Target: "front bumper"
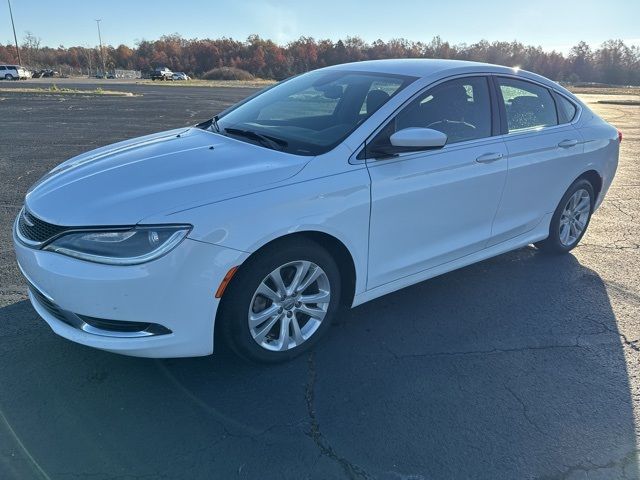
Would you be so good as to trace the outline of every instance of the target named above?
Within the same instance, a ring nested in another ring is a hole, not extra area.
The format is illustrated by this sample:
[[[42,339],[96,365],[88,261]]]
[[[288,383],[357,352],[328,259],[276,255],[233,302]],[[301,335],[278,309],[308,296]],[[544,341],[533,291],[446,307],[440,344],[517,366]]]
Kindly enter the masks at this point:
[[[74,342],[112,352],[135,356],[161,358],[209,355],[213,352],[213,337],[215,316],[219,301],[215,296],[216,290],[229,268],[241,264],[248,254],[234,250],[193,240],[188,238],[165,256],[145,264],[129,266],[116,266],[92,263],[51,252],[26,247],[16,239],[14,231],[14,243],[17,261],[21,271],[30,284],[29,298],[36,311],[57,334]],[[137,333],[134,327],[123,333],[119,325],[116,330],[104,326],[128,324],[123,322],[134,322],[138,325],[152,325]],[[108,323],[93,323],[88,319],[104,320]],[[56,308],[63,313],[57,315]]]

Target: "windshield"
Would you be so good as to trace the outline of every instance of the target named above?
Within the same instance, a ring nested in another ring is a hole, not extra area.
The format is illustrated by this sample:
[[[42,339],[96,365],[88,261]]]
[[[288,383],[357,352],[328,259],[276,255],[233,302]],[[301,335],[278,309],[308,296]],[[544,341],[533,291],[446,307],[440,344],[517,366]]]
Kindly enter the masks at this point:
[[[216,120],[219,133],[245,141],[299,155],[317,155],[327,152],[339,144],[359,125],[407,85],[413,81],[415,77],[364,72],[336,71],[315,71],[296,77],[277,85],[233,109]]]

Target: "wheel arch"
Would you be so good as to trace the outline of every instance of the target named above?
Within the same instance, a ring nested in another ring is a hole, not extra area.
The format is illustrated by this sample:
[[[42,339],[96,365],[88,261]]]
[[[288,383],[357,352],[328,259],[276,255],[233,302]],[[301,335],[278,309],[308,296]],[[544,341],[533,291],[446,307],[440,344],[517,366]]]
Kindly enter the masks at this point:
[[[267,249],[273,248],[277,244],[293,240],[305,240],[316,244],[328,251],[335,261],[340,271],[342,287],[341,292],[341,301],[344,305],[351,306],[356,292],[357,271],[355,259],[346,244],[336,236],[326,232],[318,230],[302,230],[291,233],[284,234],[268,240],[255,247],[252,252],[238,267],[238,271],[250,263],[253,258],[255,258]]]
[[[572,183],[580,179],[584,179],[588,181],[593,187],[595,196],[594,203],[596,203],[602,190],[603,183],[603,179],[601,175],[595,170],[592,169],[587,171],[582,174],[577,178]]]
[[[219,320],[227,308],[226,297],[227,288],[233,288],[235,276],[256,257],[266,250],[285,242],[296,239],[300,239],[315,243],[328,251],[335,260],[341,275],[341,305],[351,307],[356,291],[356,265],[353,256],[345,244],[335,236],[328,233],[316,230],[305,230],[286,234],[272,239],[264,243],[246,258],[237,268],[222,295],[215,315],[214,322],[214,344],[219,336],[220,329],[222,324]]]

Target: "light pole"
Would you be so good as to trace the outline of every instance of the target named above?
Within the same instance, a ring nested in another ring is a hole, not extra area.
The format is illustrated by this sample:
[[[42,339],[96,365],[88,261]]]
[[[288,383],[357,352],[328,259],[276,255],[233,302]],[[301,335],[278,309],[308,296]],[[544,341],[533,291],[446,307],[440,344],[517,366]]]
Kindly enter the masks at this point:
[[[18,62],[20,64],[22,63],[21,60],[19,48],[18,44],[17,39],[12,11],[10,0],[7,0],[12,24],[14,38]]]
[[[100,25],[101,19],[96,19],[97,26],[99,38],[100,51],[100,55],[102,64],[102,72],[103,76],[106,76],[105,62],[102,43],[101,36]]]

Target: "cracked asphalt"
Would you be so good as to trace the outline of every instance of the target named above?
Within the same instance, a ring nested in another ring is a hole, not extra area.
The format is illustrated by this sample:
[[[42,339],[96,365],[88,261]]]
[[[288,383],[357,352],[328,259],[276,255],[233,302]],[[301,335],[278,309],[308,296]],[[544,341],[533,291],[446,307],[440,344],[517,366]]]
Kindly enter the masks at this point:
[[[640,479],[637,419],[640,396],[640,106],[592,104],[595,110],[624,132],[618,175],[601,209],[597,212],[581,245],[569,255],[551,258],[529,247],[424,282],[343,313],[323,343],[311,354],[284,365],[265,367],[241,362],[220,346],[214,356],[190,359],[157,360],[130,358],[91,349],[58,338],[31,308],[13,256],[10,229],[28,186],[56,164],[87,149],[146,133],[196,123],[251,93],[251,89],[147,86],[105,82],[103,87],[142,93],[136,97],[0,93],[0,479],[382,479]],[[612,96],[586,95],[582,98],[591,103]]]

